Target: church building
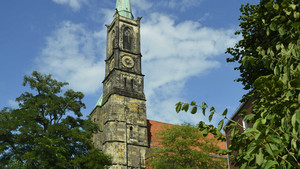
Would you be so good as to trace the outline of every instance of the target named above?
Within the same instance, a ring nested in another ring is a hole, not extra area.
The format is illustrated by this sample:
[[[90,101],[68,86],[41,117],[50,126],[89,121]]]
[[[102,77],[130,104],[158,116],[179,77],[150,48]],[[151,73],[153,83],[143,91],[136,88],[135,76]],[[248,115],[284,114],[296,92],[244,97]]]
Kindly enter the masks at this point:
[[[107,41],[105,65],[105,77],[103,81],[103,93],[90,115],[92,120],[99,125],[100,130],[93,138],[94,145],[105,153],[112,156],[113,165],[109,169],[130,169],[137,168],[141,169],[146,168],[145,162],[147,149],[154,145],[152,135],[154,130],[157,130],[164,123],[147,120],[146,111],[146,100],[144,92],[144,76],[142,72],[141,58],[142,59],[140,40],[140,24],[141,16],[135,20],[132,13],[131,4],[130,0],[117,0],[116,5],[116,11],[113,17],[113,21],[110,25],[106,25],[107,29]]]
[[[103,152],[112,156],[113,164],[110,169],[145,168],[146,149],[148,149],[146,107],[146,101],[144,91],[144,75],[142,74],[141,57],[142,59],[140,44],[140,17],[134,20],[132,13],[130,0],[117,0],[115,13],[111,24],[107,26],[107,49],[105,63],[105,78],[103,81],[103,93],[91,115],[91,119],[95,121],[100,127],[100,132],[94,136],[94,143],[96,147],[103,150]]]

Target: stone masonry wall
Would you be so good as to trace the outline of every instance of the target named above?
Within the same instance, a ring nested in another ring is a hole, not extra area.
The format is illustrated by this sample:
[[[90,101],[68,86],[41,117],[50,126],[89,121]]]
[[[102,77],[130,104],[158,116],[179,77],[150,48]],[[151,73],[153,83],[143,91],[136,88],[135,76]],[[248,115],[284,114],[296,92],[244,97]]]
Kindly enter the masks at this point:
[[[111,95],[107,102],[101,107],[96,107],[91,116],[100,127],[104,129],[94,136],[94,142],[97,147],[102,149],[104,153],[111,155],[113,159],[113,166],[110,168],[116,168],[120,169],[125,167],[126,168],[145,168],[145,159],[146,151],[148,147],[147,136],[146,104],[144,100],[135,99],[123,96],[117,95]]]

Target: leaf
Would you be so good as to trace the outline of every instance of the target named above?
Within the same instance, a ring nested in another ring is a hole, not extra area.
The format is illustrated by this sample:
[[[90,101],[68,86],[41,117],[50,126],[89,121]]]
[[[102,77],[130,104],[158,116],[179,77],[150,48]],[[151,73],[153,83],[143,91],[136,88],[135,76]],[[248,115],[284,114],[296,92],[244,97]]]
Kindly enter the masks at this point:
[[[262,118],[261,122],[263,123],[261,124],[266,124],[267,119],[266,118]]]
[[[295,112],[292,117],[291,119],[291,123],[294,128],[296,127],[296,114],[298,113]]]
[[[265,165],[264,168],[264,169],[268,169],[274,165],[278,163],[277,162],[272,160],[268,160]]]
[[[191,112],[191,114],[195,114],[197,111],[197,107],[195,106],[196,107],[192,107]]]
[[[224,116],[226,116],[228,111],[227,107],[222,114]]]
[[[276,23],[272,22],[269,27],[270,27],[270,30],[275,31],[276,31]]]
[[[213,110],[209,116],[209,121],[210,123],[214,114]]]
[[[267,143],[266,147],[266,151],[272,156],[274,156],[274,154],[270,148],[270,147]]]
[[[278,150],[278,147],[276,145],[269,143],[265,145],[266,149],[267,152],[273,157],[274,156],[274,152],[272,152]]]
[[[235,134],[236,129],[234,127],[231,131],[231,138],[234,138],[236,133]]]
[[[187,112],[189,108],[189,104],[187,103],[185,103],[182,107],[182,111],[183,109],[186,113]]]
[[[250,143],[246,150],[247,150],[246,153],[248,155],[249,155],[253,154],[253,150],[254,152],[258,147],[259,146],[255,143],[253,142],[251,143]]]
[[[287,14],[285,15],[290,15],[292,11],[290,10],[286,10],[289,8],[282,10]]]
[[[274,70],[274,74],[278,76],[280,73],[279,67],[277,65]]]
[[[295,11],[293,14],[294,14],[294,18],[297,19],[300,17],[300,13]]]
[[[287,121],[285,117],[281,119],[281,126],[284,130],[285,129],[287,125]]]
[[[203,130],[202,129],[202,133],[205,137],[208,133],[208,129],[207,128]]]
[[[270,50],[270,54],[268,54],[272,57],[274,57],[275,54],[274,54],[273,50]]]
[[[297,53],[296,49],[293,48],[292,51],[292,55],[295,57],[297,57]],[[291,67],[294,65],[292,63]],[[293,68],[290,69],[294,70],[293,69]]]
[[[290,6],[294,11],[296,9],[297,5],[293,4],[289,4],[289,8]]]
[[[279,5],[277,4],[273,4],[273,8],[276,10],[280,9],[279,8]]]
[[[179,102],[175,104],[176,106],[176,112],[179,113],[181,111],[182,103],[183,102]]]
[[[276,45],[276,49],[277,51],[281,49],[281,44],[279,43],[277,44]]]
[[[261,134],[262,133],[259,133],[255,135],[255,140],[258,140],[260,138]]]
[[[296,28],[300,27],[300,22],[294,22],[294,23],[290,25],[295,28]]]
[[[195,100],[194,102],[193,100],[190,104],[190,105],[195,106],[196,104]]]
[[[282,27],[280,27],[278,31],[281,36],[283,36],[286,32],[284,28]]]
[[[291,141],[291,144],[294,149],[297,149],[297,145],[296,141],[297,143],[296,139],[293,138]]]
[[[206,112],[205,114],[206,108],[202,108],[202,112],[205,117]]]
[[[250,121],[254,119],[255,118],[255,114],[249,114],[245,116],[246,119]]]
[[[261,119],[257,119],[253,125],[252,128],[255,129],[259,127],[259,125],[260,127],[262,122]]]
[[[300,125],[300,109],[297,109],[296,112],[296,120]]]
[[[218,130],[221,130],[223,126],[224,122],[224,120],[221,120],[218,124]]]
[[[201,108],[202,108],[202,112],[205,117],[205,113],[207,105],[205,102],[203,102]]]
[[[288,77],[287,73],[286,73],[284,74],[283,75],[282,80],[284,84],[287,84],[288,80],[289,80]]]
[[[261,165],[264,159],[263,160],[263,155],[262,150],[260,147],[259,152],[260,153],[256,154],[256,163],[259,165]]]
[[[245,169],[247,167],[247,163],[243,163],[241,167],[241,169]]]
[[[290,82],[290,83],[292,87],[296,88],[300,87],[300,79],[295,79]]]
[[[274,136],[270,135],[267,137],[267,141],[279,144],[280,142],[281,144],[281,140],[278,136],[272,135]]]
[[[265,5],[268,10],[273,10],[273,3],[271,2],[269,2]]]
[[[243,134],[254,133],[260,133],[260,131],[254,128],[249,128],[243,132]]]

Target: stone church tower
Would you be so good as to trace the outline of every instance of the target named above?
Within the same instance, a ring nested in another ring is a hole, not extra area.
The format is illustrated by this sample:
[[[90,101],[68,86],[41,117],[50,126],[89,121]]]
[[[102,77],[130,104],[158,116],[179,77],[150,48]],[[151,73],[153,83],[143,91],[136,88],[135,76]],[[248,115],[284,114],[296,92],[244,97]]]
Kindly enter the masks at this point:
[[[144,92],[144,76],[141,71],[141,64],[140,35],[140,18],[134,20],[131,9],[131,4],[130,0],[117,0],[116,7],[116,11],[111,25],[107,25],[107,46],[105,76],[103,83],[103,94],[91,114],[91,119],[95,121],[100,127],[100,132],[94,135],[93,140],[96,147],[103,150],[103,152],[112,156],[113,164],[110,169],[145,168],[145,157],[148,146],[147,132],[146,103]]]

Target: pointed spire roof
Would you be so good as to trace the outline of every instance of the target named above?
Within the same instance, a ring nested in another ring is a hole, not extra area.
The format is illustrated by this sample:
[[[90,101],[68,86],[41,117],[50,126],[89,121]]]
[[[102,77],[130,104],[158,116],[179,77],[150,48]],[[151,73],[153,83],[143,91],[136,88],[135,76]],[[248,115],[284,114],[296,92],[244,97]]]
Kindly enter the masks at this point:
[[[131,19],[133,19],[133,16],[131,6],[131,0],[117,0],[116,5],[116,9],[118,13],[118,14],[124,17]]]
[[[95,106],[95,107],[100,106],[102,106],[103,98],[103,93],[102,93],[98,101]]]

